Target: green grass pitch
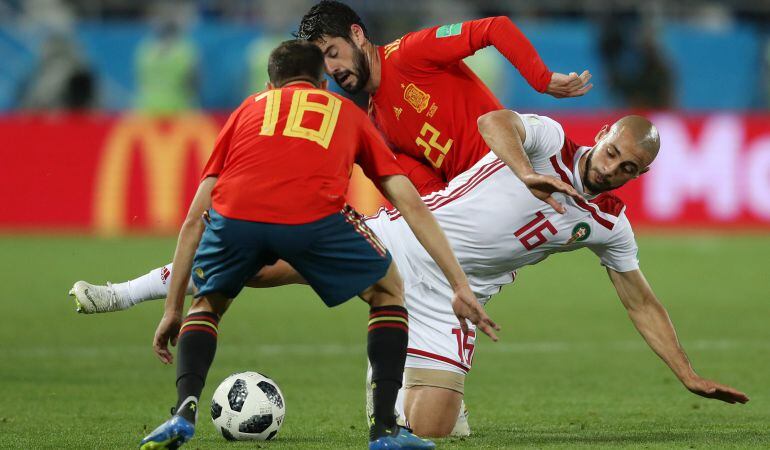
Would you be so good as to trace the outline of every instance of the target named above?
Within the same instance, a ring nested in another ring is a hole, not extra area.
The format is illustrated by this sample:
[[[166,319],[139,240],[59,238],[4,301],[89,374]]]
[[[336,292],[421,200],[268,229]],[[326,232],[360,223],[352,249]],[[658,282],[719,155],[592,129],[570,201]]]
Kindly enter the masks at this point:
[[[475,363],[466,385],[473,434],[470,438],[438,440],[439,448],[766,448],[770,446],[770,315],[770,237],[640,237],[641,265],[654,289],[669,310],[683,344],[699,373],[744,390],[752,399],[748,405],[729,405],[697,397],[686,391],[636,334],[597,259],[588,250],[555,256],[537,266],[523,269],[515,285],[506,287],[489,305],[488,311],[503,327],[499,344],[479,337]],[[4,290],[0,343],[0,448],[130,448],[166,417],[174,399],[174,368],[161,365],[149,347],[162,307],[161,302],[151,302],[122,313],[91,316],[76,315],[66,293],[74,280],[120,281],[146,272],[171,258],[175,240],[166,238],[130,238],[110,241],[88,238],[7,236],[0,238],[0,276]],[[197,435],[188,448],[340,449],[365,447],[364,392],[366,307],[356,300],[328,311],[305,286],[248,292],[238,298],[221,325],[219,350],[205,392]],[[207,403],[218,382],[232,372],[257,369],[278,381],[287,400],[287,419],[276,440],[268,443],[227,443],[217,433],[209,420]]]

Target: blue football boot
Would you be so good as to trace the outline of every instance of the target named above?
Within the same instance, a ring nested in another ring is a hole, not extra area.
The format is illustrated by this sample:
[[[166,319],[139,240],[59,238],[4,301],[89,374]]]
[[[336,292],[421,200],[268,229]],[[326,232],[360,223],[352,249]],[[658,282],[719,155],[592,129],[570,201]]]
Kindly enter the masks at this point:
[[[369,450],[390,450],[394,449],[411,450],[435,449],[435,445],[432,441],[420,438],[412,433],[407,429],[399,426],[398,429],[398,433],[394,435],[383,436],[369,443]]]
[[[193,424],[181,416],[175,415],[155,429],[140,442],[140,450],[176,449],[193,437],[195,429]]]

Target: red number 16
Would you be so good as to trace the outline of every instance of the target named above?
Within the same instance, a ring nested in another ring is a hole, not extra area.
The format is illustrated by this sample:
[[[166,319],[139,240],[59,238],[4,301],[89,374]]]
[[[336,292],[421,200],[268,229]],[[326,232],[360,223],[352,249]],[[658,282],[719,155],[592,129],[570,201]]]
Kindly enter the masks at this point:
[[[556,228],[547,220],[542,212],[538,212],[533,220],[528,223],[515,232],[515,236],[519,238],[520,241],[527,250],[531,250],[543,244],[548,240],[543,231],[548,230],[553,235],[557,234]]]

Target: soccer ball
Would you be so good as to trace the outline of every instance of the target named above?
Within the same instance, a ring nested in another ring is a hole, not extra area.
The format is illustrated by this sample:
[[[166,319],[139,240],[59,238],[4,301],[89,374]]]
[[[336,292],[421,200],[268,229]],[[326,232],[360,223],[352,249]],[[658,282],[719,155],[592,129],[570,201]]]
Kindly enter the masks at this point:
[[[284,420],[285,414],[285,405],[284,398],[277,384],[271,379],[257,372],[243,372],[231,375],[224,380],[217,388],[214,393],[211,406],[211,414],[214,425],[227,440],[270,440],[277,434]]]

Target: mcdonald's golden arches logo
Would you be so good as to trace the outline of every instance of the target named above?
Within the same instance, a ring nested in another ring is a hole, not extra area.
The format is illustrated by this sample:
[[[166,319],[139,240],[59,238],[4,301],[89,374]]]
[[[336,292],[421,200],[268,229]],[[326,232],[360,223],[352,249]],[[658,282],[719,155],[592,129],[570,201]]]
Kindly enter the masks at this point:
[[[194,160],[200,163],[199,170],[205,165],[212,150],[220,127],[212,118],[197,113],[178,117],[160,119],[149,116],[132,115],[124,118],[115,125],[106,141],[102,158],[98,165],[95,192],[94,227],[97,232],[110,235],[121,233],[128,228],[125,218],[126,209],[129,198],[129,178],[131,171],[132,152],[136,149],[141,152],[144,162],[147,187],[147,211],[149,222],[157,231],[174,231],[178,229],[180,215],[186,206],[182,204],[185,178],[184,165],[190,152],[194,152]]]

